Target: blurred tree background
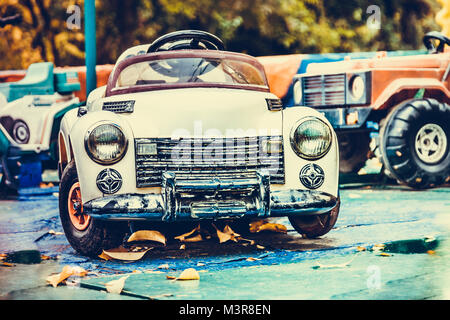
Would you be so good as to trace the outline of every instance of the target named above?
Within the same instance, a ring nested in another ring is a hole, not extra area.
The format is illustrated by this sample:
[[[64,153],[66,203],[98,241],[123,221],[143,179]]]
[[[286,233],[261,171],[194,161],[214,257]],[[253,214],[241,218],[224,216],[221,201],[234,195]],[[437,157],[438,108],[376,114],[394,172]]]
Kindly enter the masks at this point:
[[[442,7],[437,0],[249,0],[97,0],[97,64],[113,63],[122,51],[133,45],[151,42],[165,33],[182,29],[198,29],[208,31],[222,38],[228,50],[247,53],[256,56],[301,53],[315,53],[413,49],[422,48],[422,36],[429,31],[442,29],[435,21],[435,15]],[[6,26],[0,30],[0,70],[15,69],[24,69],[31,63],[39,61],[52,61],[58,66],[84,65],[83,0],[0,0],[0,17],[21,13],[23,20],[19,26]],[[370,30],[367,25],[370,14],[366,10],[372,4],[381,8],[381,30]],[[66,22],[72,13],[66,12],[70,5],[77,5],[81,10],[81,29],[69,29]]]

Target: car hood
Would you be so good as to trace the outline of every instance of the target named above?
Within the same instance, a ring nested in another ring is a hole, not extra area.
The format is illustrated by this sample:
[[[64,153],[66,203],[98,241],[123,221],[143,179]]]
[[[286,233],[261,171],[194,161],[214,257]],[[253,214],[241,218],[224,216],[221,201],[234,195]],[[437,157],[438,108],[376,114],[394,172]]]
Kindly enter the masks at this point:
[[[134,110],[130,113],[118,113],[129,123],[135,138],[166,137],[229,137],[267,135],[281,135],[282,129],[282,111],[268,111],[266,99],[274,99],[278,97],[270,93],[250,90],[215,88],[190,88],[188,89],[176,89],[160,90],[116,96],[105,98],[98,108],[102,107],[104,102],[111,101],[134,101]]]

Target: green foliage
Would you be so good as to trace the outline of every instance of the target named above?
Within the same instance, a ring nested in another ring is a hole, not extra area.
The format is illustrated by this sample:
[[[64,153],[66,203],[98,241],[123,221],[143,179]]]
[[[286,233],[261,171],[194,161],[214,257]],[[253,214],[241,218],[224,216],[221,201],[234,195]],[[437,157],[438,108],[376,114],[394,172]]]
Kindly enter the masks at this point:
[[[325,0],[146,0],[96,0],[98,64],[112,63],[128,47],[142,43],[149,43],[165,33],[183,29],[198,29],[208,31],[222,38],[228,50],[243,52],[256,56],[299,53],[314,53],[414,49],[422,48],[422,36],[430,30],[440,30],[434,19],[440,7],[436,0]],[[2,0],[0,7],[0,17],[18,12],[25,18],[21,26],[8,26],[0,30],[0,69],[26,68],[32,62],[45,60],[54,61],[57,66],[84,64],[84,30],[69,30],[65,24],[69,15],[66,11],[69,5],[76,4],[83,10],[83,0]],[[369,15],[366,11],[369,5],[378,5],[381,9],[382,26],[380,30],[371,31],[367,26]]]

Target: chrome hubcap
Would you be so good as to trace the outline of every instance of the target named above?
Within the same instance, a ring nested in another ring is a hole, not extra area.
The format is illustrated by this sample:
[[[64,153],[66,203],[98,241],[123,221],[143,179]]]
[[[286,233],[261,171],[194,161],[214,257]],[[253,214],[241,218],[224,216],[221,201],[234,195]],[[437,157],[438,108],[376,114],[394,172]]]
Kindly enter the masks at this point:
[[[447,137],[443,129],[437,124],[430,123],[423,126],[418,132],[415,139],[415,150],[420,160],[428,164],[438,163],[445,155],[447,148]]]

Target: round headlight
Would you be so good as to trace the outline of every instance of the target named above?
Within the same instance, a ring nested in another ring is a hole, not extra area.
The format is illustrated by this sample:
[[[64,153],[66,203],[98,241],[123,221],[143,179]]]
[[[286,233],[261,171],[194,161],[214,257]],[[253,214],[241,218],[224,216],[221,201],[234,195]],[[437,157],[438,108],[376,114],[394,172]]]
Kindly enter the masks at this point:
[[[359,100],[364,95],[365,89],[365,84],[363,78],[360,76],[354,76],[352,80],[351,81],[351,92],[355,100]]]
[[[292,129],[290,138],[291,140],[291,145],[295,153],[302,158],[309,160],[315,160],[320,158],[326,154],[331,146],[332,136],[332,132],[330,128],[326,123],[319,119],[314,117],[308,117],[299,121]]]
[[[95,126],[92,130],[88,130],[85,139],[85,144],[86,150],[92,160],[101,164],[112,164],[118,162],[126,153],[128,142],[120,127],[114,124],[108,123]]]
[[[301,80],[299,80],[295,82],[293,86],[294,100],[295,105],[301,105],[302,103],[302,91]]]

